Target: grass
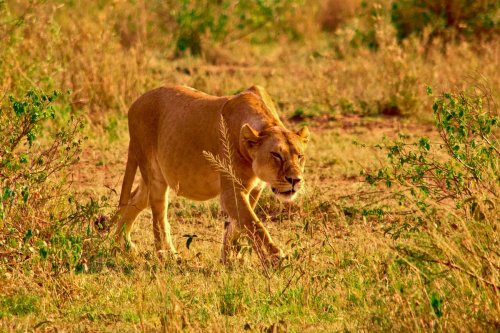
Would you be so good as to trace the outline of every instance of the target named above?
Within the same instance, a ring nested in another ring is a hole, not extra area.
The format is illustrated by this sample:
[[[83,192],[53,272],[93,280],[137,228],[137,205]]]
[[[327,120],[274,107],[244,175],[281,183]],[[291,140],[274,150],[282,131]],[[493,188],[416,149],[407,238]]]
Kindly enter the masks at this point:
[[[392,237],[391,230],[405,221],[398,204],[387,198],[391,191],[382,186],[369,186],[362,175],[387,165],[383,150],[367,148],[398,137],[400,132],[415,140],[424,135],[433,142],[440,139],[432,118],[433,97],[426,96],[428,84],[436,91],[458,91],[473,86],[488,86],[493,106],[499,102],[498,40],[465,40],[442,48],[437,36],[430,42],[413,36],[400,43],[387,15],[376,17],[374,28],[379,50],[354,43],[365,23],[361,15],[329,23],[333,32],[323,33],[313,8],[298,7],[297,12],[284,14],[302,38],[292,39],[284,34],[262,44],[250,36],[225,43],[202,34],[202,55],[175,58],[175,35],[167,32],[175,28],[163,6],[153,8],[149,2],[120,1],[101,7],[93,4],[34,2],[30,6],[12,1],[5,18],[25,17],[0,45],[0,95],[19,94],[28,86],[72,91],[62,97],[63,112],[61,123],[79,113],[86,123],[79,161],[48,182],[64,181],[64,186],[50,198],[50,205],[33,207],[35,213],[16,225],[0,223],[0,331],[56,330],[61,331],[263,331],[267,332],[398,331],[494,331],[500,328],[499,290],[487,283],[499,284],[498,221],[491,210],[482,222],[436,203],[442,220],[426,216],[424,231],[411,231],[398,238]],[[264,271],[255,254],[246,253],[229,268],[219,264],[223,227],[217,199],[201,203],[178,197],[171,200],[168,211],[173,237],[182,261],[159,262],[154,253],[151,212],[141,213],[132,236],[140,254],[115,253],[106,227],[100,232],[92,223],[99,214],[111,215],[118,201],[128,145],[126,109],[141,93],[165,83],[185,84],[217,95],[234,94],[255,84],[264,86],[275,100],[284,123],[293,130],[307,123],[312,133],[307,152],[304,191],[294,204],[282,204],[266,189],[256,211],[289,258],[276,270]],[[436,249],[449,256],[440,263],[429,263],[414,256],[416,250]],[[61,219],[76,206],[79,213],[60,226],[59,233],[48,227],[50,213]],[[350,14],[358,2],[344,1]],[[1,37],[10,21],[1,21]],[[376,215],[380,203],[388,213]],[[489,195],[494,205],[498,205],[498,195]],[[257,31],[258,39],[265,40],[265,31]],[[454,263],[475,277],[449,265]],[[138,29],[142,21],[147,23],[145,31]],[[24,242],[28,229],[34,234]],[[441,229],[431,226],[441,221]],[[57,247],[50,242],[57,236]],[[45,250],[49,259],[41,260]]]
[[[5,330],[23,330],[37,325],[68,330],[134,330],[241,331],[249,327],[254,330],[265,330],[275,326],[292,331],[393,330],[416,327],[441,330],[461,329],[453,318],[471,315],[472,308],[460,308],[459,303],[476,300],[475,290],[457,289],[445,280],[426,280],[415,266],[395,251],[396,242],[384,233],[385,222],[364,218],[358,214],[349,214],[349,207],[360,208],[365,204],[357,195],[364,186],[355,179],[363,164],[374,163],[375,156],[364,156],[356,161],[345,152],[361,150],[351,140],[361,132],[376,142],[388,128],[369,130],[363,125],[346,129],[325,130],[314,136],[309,147],[311,156],[306,175],[308,182],[306,191],[296,204],[284,207],[268,192],[262,197],[260,213],[271,233],[290,256],[290,261],[266,278],[256,257],[244,255],[244,260],[231,268],[223,267],[219,262],[223,225],[216,213],[217,202],[197,203],[180,198],[174,199],[169,210],[176,245],[183,260],[182,264],[158,262],[154,254],[149,212],[142,214],[133,237],[141,251],[137,258],[105,255],[104,265],[87,273],[54,275],[48,271],[35,276],[13,275],[5,282],[14,290],[23,284],[32,296],[9,296],[2,325]],[[87,186],[90,193],[98,191],[109,194],[106,184],[119,184],[120,172],[116,171],[96,189],[95,176],[78,185],[80,190]],[[121,157],[121,151],[111,150],[102,152],[110,162]],[[187,234],[197,234],[188,251],[183,236]],[[490,324],[472,321],[466,327],[471,329]],[[90,164],[94,174],[101,168]],[[111,201],[117,201],[117,194],[111,194]],[[341,199],[350,193],[354,198]],[[377,125],[388,126],[384,120]],[[120,142],[122,152],[127,148]]]

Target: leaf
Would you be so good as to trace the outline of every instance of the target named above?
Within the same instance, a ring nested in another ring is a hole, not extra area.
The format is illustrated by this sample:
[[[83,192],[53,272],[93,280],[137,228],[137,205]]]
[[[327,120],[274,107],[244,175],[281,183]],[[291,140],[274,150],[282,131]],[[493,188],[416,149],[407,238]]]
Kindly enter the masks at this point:
[[[432,88],[431,86],[427,86],[426,88],[426,92],[428,96],[432,96],[433,92]]]
[[[429,139],[425,137],[421,137],[423,138],[420,138],[419,143],[420,147],[424,148],[427,151],[429,151],[430,147]]]
[[[442,316],[443,315],[442,310],[443,299],[437,294],[435,293],[434,292],[431,296],[431,305],[434,311],[434,312],[438,318]]]
[[[4,192],[3,195],[3,201],[4,201],[14,196],[14,191],[8,187],[4,187],[3,192]]]
[[[42,259],[46,259],[48,255],[48,249],[45,247],[41,247],[37,250],[39,250],[39,253]]]
[[[187,238],[186,241],[186,248],[189,250],[191,244],[195,237],[196,239],[197,237],[197,235],[195,234],[186,234],[182,236]]]
[[[34,139],[35,141],[36,136],[34,132],[33,131],[29,131],[31,132],[27,133],[26,137],[28,141],[30,147],[32,146]]]
[[[29,196],[29,191],[27,187],[25,187],[22,192],[23,201],[25,204],[28,200]]]
[[[33,235],[33,234],[31,229],[28,229],[23,238],[23,242],[26,243]]]

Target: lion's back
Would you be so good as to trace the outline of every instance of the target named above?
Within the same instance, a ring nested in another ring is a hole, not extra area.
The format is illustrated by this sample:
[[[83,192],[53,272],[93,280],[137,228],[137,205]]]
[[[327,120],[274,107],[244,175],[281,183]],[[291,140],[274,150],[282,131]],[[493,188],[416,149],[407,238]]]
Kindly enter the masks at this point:
[[[181,194],[199,200],[212,197],[218,193],[219,187],[219,176],[209,164],[202,152],[207,151],[217,155],[219,146],[219,126],[222,108],[227,98],[211,96],[183,86],[171,86],[158,88],[148,92],[140,97],[131,107],[129,113],[129,127],[131,143],[139,160],[148,162],[156,171],[161,170],[164,179]],[[155,168],[156,164],[162,167]]]

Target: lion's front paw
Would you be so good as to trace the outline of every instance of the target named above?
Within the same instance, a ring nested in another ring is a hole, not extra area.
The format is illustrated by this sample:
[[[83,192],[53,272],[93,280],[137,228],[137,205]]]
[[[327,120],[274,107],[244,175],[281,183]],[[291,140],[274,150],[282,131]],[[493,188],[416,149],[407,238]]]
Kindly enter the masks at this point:
[[[281,249],[277,248],[276,249],[272,254],[271,252],[270,259],[270,264],[274,267],[278,267],[282,261],[288,258]]]
[[[172,252],[168,250],[158,250],[157,253],[158,259],[164,262],[165,262],[170,259],[173,259],[177,264],[181,263],[182,259],[178,253],[176,252]]]
[[[134,259],[139,256],[139,252],[137,247],[133,244],[135,243],[122,241],[122,242],[115,243],[115,244],[112,249],[112,254],[116,256],[117,254],[124,255],[130,259]]]
[[[124,243],[124,249],[129,252],[133,255],[137,255],[139,252],[137,247],[133,242],[129,241],[128,241]]]

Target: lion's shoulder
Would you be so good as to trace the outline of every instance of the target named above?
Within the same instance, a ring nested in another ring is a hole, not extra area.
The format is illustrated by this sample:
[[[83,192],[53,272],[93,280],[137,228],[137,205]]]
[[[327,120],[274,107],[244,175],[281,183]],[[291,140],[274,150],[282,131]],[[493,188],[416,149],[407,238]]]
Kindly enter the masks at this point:
[[[223,113],[227,117],[230,113],[235,113],[246,119],[246,122],[251,123],[255,121],[262,124],[263,127],[275,126],[276,125],[285,127],[284,126],[280,119],[274,103],[269,95],[263,87],[255,85],[235,95],[230,96],[224,108]]]

